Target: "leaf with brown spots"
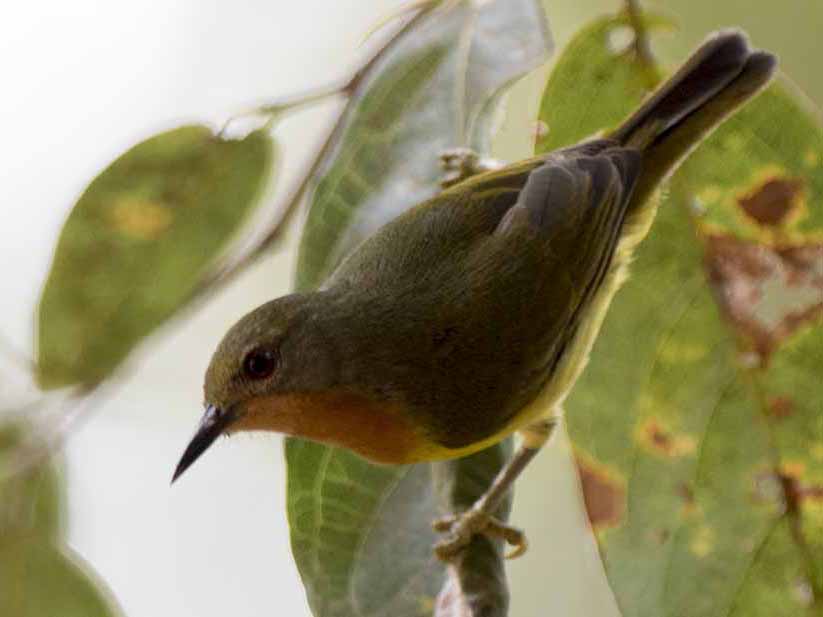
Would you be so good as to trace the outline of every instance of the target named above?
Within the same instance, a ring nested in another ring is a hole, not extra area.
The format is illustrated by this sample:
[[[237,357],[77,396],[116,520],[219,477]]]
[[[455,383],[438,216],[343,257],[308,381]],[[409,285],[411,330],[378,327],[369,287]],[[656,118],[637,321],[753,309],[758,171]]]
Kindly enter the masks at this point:
[[[685,163],[681,175],[694,172],[691,177],[699,179],[693,188],[691,203],[699,214],[701,226],[718,233],[770,244],[789,244],[799,241],[823,241],[823,208],[819,207],[823,199],[823,135],[817,110],[810,110],[804,97],[798,96],[790,84],[778,81],[723,125],[701,146],[699,156],[690,157]]]
[[[776,419],[785,418],[791,415],[794,409],[794,401],[788,396],[774,396],[768,400],[767,408],[769,415]]]
[[[608,471],[582,457],[578,456],[576,461],[584,503],[590,523],[595,530],[607,527],[613,527],[619,524],[624,514],[625,506],[625,488],[619,482],[609,475]]]
[[[694,439],[688,435],[679,435],[662,426],[656,417],[650,417],[640,425],[637,435],[637,439],[649,452],[666,457],[678,457],[693,453],[695,449]]]
[[[583,462],[580,473],[587,509],[598,523],[603,520],[601,474],[590,469],[608,469],[608,479],[626,493],[622,514],[594,527],[610,582],[623,616],[758,617],[819,615],[823,606],[823,507],[818,496],[823,485],[823,389],[819,383],[823,368],[823,157],[823,129],[786,86],[777,84],[745,108],[698,148],[673,180],[648,238],[639,247],[630,279],[614,300],[586,370],[566,403],[569,434]],[[646,94],[649,71],[630,54],[610,51],[610,34],[624,25],[621,19],[596,21],[577,36],[558,60],[545,95],[541,119],[551,128],[539,145],[546,150],[572,143],[620,119]]]
[[[107,377],[136,345],[183,306],[204,273],[256,205],[272,169],[273,147],[267,133],[257,130],[241,140],[226,140],[203,126],[186,126],[156,135],[130,149],[93,180],[76,203],[61,232],[49,276],[41,296],[37,320],[37,369],[39,382],[45,389],[76,384],[91,385]]]
[[[823,244],[812,244],[777,248],[764,244],[710,233],[705,236],[706,252],[706,264],[710,283],[723,314],[742,339],[741,344],[758,355],[760,363],[767,363],[770,355],[779,345],[807,323],[812,323],[823,315]]]
[[[747,215],[763,226],[778,226],[783,225],[792,213],[798,210],[803,197],[803,190],[804,184],[802,179],[794,178],[775,177],[767,180],[750,192],[738,198],[738,202]]]

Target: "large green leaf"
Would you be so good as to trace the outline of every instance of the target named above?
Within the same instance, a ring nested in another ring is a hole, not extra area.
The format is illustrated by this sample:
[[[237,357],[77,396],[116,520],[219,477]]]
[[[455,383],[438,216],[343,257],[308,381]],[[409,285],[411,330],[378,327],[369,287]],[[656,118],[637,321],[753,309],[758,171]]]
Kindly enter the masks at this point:
[[[57,477],[52,464],[47,461],[35,464],[31,454],[38,444],[26,443],[23,428],[4,424],[0,429],[0,615],[11,617],[109,617],[116,614],[113,603],[102,585],[83,563],[61,543],[62,517]]]
[[[353,246],[399,213],[434,194],[441,175],[437,159],[441,150],[470,143],[484,150],[489,145],[496,99],[504,87],[542,61],[547,53],[548,39],[542,11],[536,0],[496,1],[490,2],[449,2],[424,14],[391,45],[363,78],[333,137],[335,143],[313,195],[301,245],[297,275],[297,289],[315,288]],[[440,513],[438,500],[446,510],[463,509],[482,492],[507,456],[503,445],[469,459],[437,467],[434,481],[431,466],[376,467],[347,452],[290,438],[286,447],[289,477],[288,502],[294,554],[314,612],[317,617],[383,615],[395,617],[432,614],[438,592],[444,585],[444,570],[433,558],[431,520]],[[506,614],[507,594],[499,547],[478,539],[466,554],[473,567],[456,569],[435,610],[445,616],[452,600],[473,597],[471,611],[492,617]],[[464,577],[465,572],[480,573],[475,577]]]
[[[159,326],[187,301],[205,269],[219,255],[257,201],[272,166],[273,147],[266,132],[256,130],[241,140],[227,140],[203,126],[186,126],[154,136],[130,149],[93,180],[75,205],[61,233],[51,270],[39,304],[37,348],[39,383],[47,388],[76,384],[93,385],[106,377],[143,338]]]
[[[649,237],[640,247],[630,280],[615,299],[587,369],[567,403],[569,431],[576,450],[586,504],[604,556],[608,578],[625,617],[821,614],[823,582],[823,422],[823,397],[818,376],[823,365],[823,246],[819,245],[821,213],[821,128],[785,86],[774,86],[705,142],[676,176]],[[601,19],[579,34],[562,55],[546,90],[541,118],[551,127],[544,149],[571,143],[623,117],[645,95],[649,72],[630,54],[610,50],[610,33],[624,25],[620,19]]]
[[[471,144],[487,149],[493,109],[489,106],[501,89],[545,59],[549,42],[542,10],[536,1],[522,0],[506,3],[497,0],[482,8],[469,1],[453,2],[451,7],[435,10],[376,63],[362,81],[347,110],[335,137],[335,147],[320,174],[301,240],[296,285],[299,290],[317,287],[351,248],[407,208],[434,195],[442,175],[437,155],[445,149]]]
[[[555,62],[543,96],[539,116],[544,129],[538,134],[536,153],[542,153],[575,143],[621,121],[658,82],[658,72],[654,67],[635,61],[631,48],[622,49],[613,47],[613,41],[628,29],[628,20],[622,17],[603,17],[586,26],[575,36]],[[655,28],[669,24],[664,19],[656,17],[648,20],[649,26]]]

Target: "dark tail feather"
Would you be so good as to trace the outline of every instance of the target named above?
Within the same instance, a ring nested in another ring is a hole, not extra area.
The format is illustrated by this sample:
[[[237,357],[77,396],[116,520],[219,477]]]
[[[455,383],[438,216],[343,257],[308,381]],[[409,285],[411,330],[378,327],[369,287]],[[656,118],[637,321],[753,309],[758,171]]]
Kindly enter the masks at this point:
[[[626,146],[644,150],[643,169],[631,201],[636,204],[643,203],[655,187],[674,170],[683,158],[706,136],[727,117],[763,88],[770,81],[776,66],[776,58],[769,53],[750,50],[745,36],[737,31],[726,31],[713,36],[694,53],[681,69],[650,97],[640,109],[609,136]]]
[[[750,53],[746,38],[740,32],[722,32],[713,36],[694,52],[678,71],[651,96],[636,112],[617,129],[611,137],[626,145],[642,149],[649,145],[648,141],[665,131],[712,98],[733,80],[742,70]]]

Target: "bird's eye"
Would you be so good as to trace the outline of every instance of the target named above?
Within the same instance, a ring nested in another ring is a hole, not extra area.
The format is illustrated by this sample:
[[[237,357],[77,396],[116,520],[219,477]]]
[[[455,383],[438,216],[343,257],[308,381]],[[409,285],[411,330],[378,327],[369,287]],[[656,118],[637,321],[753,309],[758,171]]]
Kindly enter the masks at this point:
[[[243,369],[246,376],[251,379],[256,380],[265,379],[273,374],[277,361],[277,357],[274,351],[266,349],[257,349],[249,352],[245,357],[243,363]]]

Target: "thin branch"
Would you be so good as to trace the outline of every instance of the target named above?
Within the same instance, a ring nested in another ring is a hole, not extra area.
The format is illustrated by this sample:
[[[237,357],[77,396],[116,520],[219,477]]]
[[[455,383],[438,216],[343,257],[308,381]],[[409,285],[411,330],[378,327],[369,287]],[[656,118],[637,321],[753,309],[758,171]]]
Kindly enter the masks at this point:
[[[426,10],[438,4],[445,4],[447,7],[449,3],[442,0],[408,0],[386,15],[374,24],[364,35],[362,42],[365,43],[386,26],[390,23],[400,19],[413,12]]]
[[[35,364],[32,358],[22,350],[18,348],[4,335],[0,333],[0,352],[20,368],[30,374],[35,369]]]
[[[100,400],[92,395],[99,390],[97,386],[79,389],[60,404],[56,422],[50,422],[44,427],[36,427],[37,437],[16,447],[8,462],[0,471],[0,484],[16,476],[24,474],[42,464],[63,446],[68,436],[80,420],[88,417]],[[46,397],[17,410],[19,419],[4,420],[2,424],[16,425],[31,423],[30,412],[47,405],[50,401]]]
[[[413,28],[432,10],[439,6],[439,2],[428,2],[403,25],[347,79],[312,91],[304,95],[291,98],[258,108],[257,113],[265,113],[266,109],[279,113],[291,106],[304,105],[337,94],[345,96],[349,101],[344,109],[340,112],[331,129],[320,143],[303,174],[299,176],[279,209],[280,213],[266,234],[237,259],[218,267],[203,279],[195,289],[189,301],[196,301],[212,295],[233,280],[246,269],[255,263],[281,238],[302,201],[307,189],[327,160],[342,134],[351,101],[359,90],[370,71],[395,46],[402,36]]]
[[[634,32],[634,39],[633,46],[637,57],[640,62],[648,66],[655,66],[655,61],[654,56],[651,50],[650,42],[645,24],[642,17],[642,11],[639,6],[639,0],[624,0],[625,6],[625,11],[631,26]]]
[[[286,113],[298,111],[312,105],[323,101],[337,95],[344,94],[349,80],[339,80],[329,84],[308,90],[298,94],[292,94],[240,112],[229,118],[218,132],[218,136],[223,136],[231,124],[238,120],[251,117],[264,116],[268,117],[268,123],[272,123]]]

